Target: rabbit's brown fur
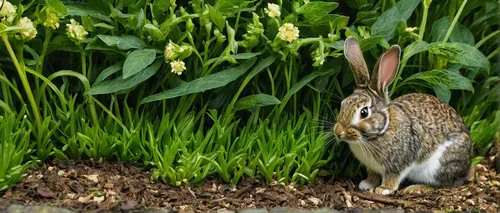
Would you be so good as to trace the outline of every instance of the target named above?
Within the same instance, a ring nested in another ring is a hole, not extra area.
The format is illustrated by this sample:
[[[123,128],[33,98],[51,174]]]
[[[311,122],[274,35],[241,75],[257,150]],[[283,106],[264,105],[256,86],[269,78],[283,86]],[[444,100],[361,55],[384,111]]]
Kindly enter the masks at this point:
[[[400,184],[404,179],[408,179],[419,184],[435,187],[453,187],[463,184],[469,174],[472,155],[472,143],[469,135],[469,131],[462,119],[453,108],[431,95],[415,93],[405,95],[397,98],[391,102],[388,95],[387,88],[393,81],[399,67],[400,48],[395,44],[380,57],[370,78],[367,67],[358,43],[352,36],[346,39],[344,52],[354,74],[357,87],[353,93],[342,101],[341,109],[334,127],[334,132],[337,137],[348,143],[355,156],[368,168],[368,178],[360,183],[360,188],[365,189],[375,188],[375,192],[379,194],[389,194],[398,189]]]

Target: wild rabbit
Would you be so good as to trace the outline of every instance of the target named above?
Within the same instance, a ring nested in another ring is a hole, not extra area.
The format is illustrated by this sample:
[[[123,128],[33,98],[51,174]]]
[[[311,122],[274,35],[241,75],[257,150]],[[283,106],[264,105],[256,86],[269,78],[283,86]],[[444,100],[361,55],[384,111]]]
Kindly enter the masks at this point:
[[[394,45],[384,52],[378,60],[370,77],[367,66],[358,42],[352,35],[345,40],[344,52],[354,76],[356,88],[352,94],[344,99],[333,130],[337,138],[348,143],[351,150],[355,156],[367,169],[368,177],[359,183],[359,188],[363,190],[375,189],[375,194],[386,195],[391,194],[398,190],[401,182],[406,179],[417,184],[405,188],[406,192],[432,189],[438,187],[454,187],[464,184],[471,170],[472,144],[468,129],[463,120],[452,107],[432,95],[416,93],[403,95],[391,101],[388,94],[388,86],[393,82],[399,67],[401,49],[398,45]]]

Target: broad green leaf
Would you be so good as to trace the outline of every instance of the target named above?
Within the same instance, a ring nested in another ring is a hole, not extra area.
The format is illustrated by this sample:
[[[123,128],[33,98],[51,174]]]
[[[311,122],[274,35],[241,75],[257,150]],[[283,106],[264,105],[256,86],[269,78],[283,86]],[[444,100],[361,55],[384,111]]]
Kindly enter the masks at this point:
[[[402,61],[406,61],[411,57],[414,55],[424,51],[428,50],[429,46],[429,45],[427,42],[423,41],[416,41],[406,47],[403,52]]]
[[[183,83],[179,86],[175,88],[156,94],[147,97],[142,100],[141,103],[142,104],[155,101],[164,100],[186,95],[201,92],[212,89],[222,87],[235,80],[242,75],[256,62],[256,57],[248,60],[244,63],[238,66],[222,71],[200,78],[196,79],[192,81]]]
[[[488,74],[490,70],[490,64],[487,58],[483,54],[483,53],[478,50],[473,46],[463,43],[431,43],[429,49],[431,53],[441,56],[451,62],[473,67],[478,67],[484,69]]]
[[[313,80],[318,77],[327,75],[332,74],[334,70],[328,70],[330,71],[317,72],[313,72],[304,77],[298,82],[292,86],[292,87],[287,93],[282,100],[282,104],[280,107],[280,111],[282,111],[282,110],[289,99],[303,87],[307,84]]]
[[[239,60],[244,59],[248,59],[256,57],[260,55],[265,52],[266,49],[264,49],[258,52],[252,53],[240,53],[231,55],[229,55],[235,59]]]
[[[383,13],[376,21],[371,28],[371,32],[372,36],[383,36],[387,42],[393,38],[398,22],[408,20],[417,6],[418,6],[421,0],[400,0],[392,7]]]
[[[254,95],[250,95],[240,99],[235,105],[236,110],[248,109],[248,108],[264,106],[272,105],[276,105],[282,103],[275,97],[270,95],[264,94],[258,94]]]
[[[405,80],[404,82],[419,80],[425,81],[433,85],[436,84],[440,84],[445,86],[449,89],[456,90],[465,90],[474,92],[474,89],[470,80],[456,72],[446,70],[435,69],[437,70],[433,70],[414,74]]]
[[[449,38],[448,42],[466,43],[473,46],[475,44],[474,37],[472,33],[469,29],[461,24],[462,23],[457,22]],[[440,19],[433,23],[431,32],[430,37],[431,35],[431,42],[442,42],[452,22],[451,18],[447,16]]]
[[[117,72],[121,70],[123,66],[123,63],[121,62],[117,62],[119,63],[116,63],[103,70],[99,75],[94,82],[94,86],[95,85],[100,82],[104,80],[108,77]]]
[[[306,4],[305,4],[297,9],[297,13],[303,15],[306,19],[313,20],[328,14],[339,6],[340,5],[336,2],[323,2],[317,1],[319,2],[310,2]]]
[[[141,72],[129,78],[125,79],[118,77],[112,80],[102,81],[93,85],[90,90],[85,93],[91,95],[104,94],[108,94],[132,88],[136,86],[145,81],[155,74],[159,69],[163,62],[163,60],[159,59],[149,66]]]
[[[432,87],[434,91],[435,92],[437,97],[441,100],[446,103],[449,103],[449,101],[451,97],[451,92],[449,88],[445,85],[439,83],[437,84],[433,84]]]
[[[360,46],[362,51],[364,52],[369,50],[373,48],[383,39],[385,39],[381,36],[374,36],[372,37],[366,38],[360,41]]]
[[[147,47],[147,46],[144,42],[144,41],[137,37],[132,35],[113,36],[107,35],[98,35],[97,37],[103,41],[106,45],[111,46],[115,46],[119,49],[121,50],[138,49],[142,49]]]
[[[129,54],[125,60],[123,68],[123,78],[125,79],[130,77],[139,72],[152,63],[155,59],[156,53],[154,49],[138,49],[140,50],[135,50]]]
[[[53,40],[50,42],[49,43],[47,50],[47,54],[49,54],[55,51],[62,50],[62,51],[73,52],[79,52],[78,48],[77,47],[73,41],[71,41],[65,34],[63,35],[59,35],[55,36]]]
[[[105,21],[111,23],[112,21],[107,14],[106,14],[102,11],[88,4],[72,3],[67,3],[65,5],[68,11],[67,15],[72,16],[88,16],[100,19]]]
[[[161,30],[152,24],[148,23],[149,24],[145,24],[143,28],[154,40],[161,41],[165,40],[166,36]]]
[[[59,17],[60,16],[66,16],[68,12],[66,8],[63,3],[62,3],[58,0],[46,0],[45,2],[47,6],[54,8],[57,12]]]
[[[329,22],[335,22],[333,21],[337,20],[339,21],[337,23],[340,25],[345,23],[346,25],[349,17],[336,14],[324,14],[326,15],[319,16],[313,19],[308,19],[303,22],[305,23],[301,23],[301,26],[327,26],[331,23]]]
[[[275,60],[275,57],[273,56],[268,56],[267,58],[260,60],[258,64],[252,70],[247,77],[247,79],[251,79],[252,78],[256,75],[261,72],[266,68],[272,64]]]

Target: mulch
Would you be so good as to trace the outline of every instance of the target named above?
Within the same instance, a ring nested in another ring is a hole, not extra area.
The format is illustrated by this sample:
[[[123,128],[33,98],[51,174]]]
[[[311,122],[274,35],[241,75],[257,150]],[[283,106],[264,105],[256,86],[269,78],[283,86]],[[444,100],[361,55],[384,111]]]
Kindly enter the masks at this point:
[[[91,211],[95,212],[110,211],[114,212],[163,207],[180,211],[209,212],[215,212],[222,209],[232,210],[236,209],[259,208],[286,207],[304,209],[313,209],[325,207],[340,210],[344,210],[356,208],[369,209],[402,209],[414,211],[427,211],[431,210],[497,212],[500,201],[500,175],[494,169],[494,156],[486,158],[476,166],[474,178],[464,186],[448,189],[441,189],[426,193],[414,194],[403,194],[401,190],[390,196],[377,196],[370,192],[356,190],[357,181],[345,180],[340,179],[331,181],[318,177],[316,183],[303,186],[285,185],[277,183],[265,184],[258,180],[249,178],[244,180],[235,188],[216,179],[210,179],[198,184],[185,184],[180,187],[174,187],[159,181],[150,181],[151,173],[134,166],[121,163],[116,163],[89,161],[63,161],[53,164],[45,164],[38,169],[30,170],[21,182],[2,194],[0,200],[0,204],[11,203],[28,205],[37,204],[47,204],[71,209],[77,211]]]

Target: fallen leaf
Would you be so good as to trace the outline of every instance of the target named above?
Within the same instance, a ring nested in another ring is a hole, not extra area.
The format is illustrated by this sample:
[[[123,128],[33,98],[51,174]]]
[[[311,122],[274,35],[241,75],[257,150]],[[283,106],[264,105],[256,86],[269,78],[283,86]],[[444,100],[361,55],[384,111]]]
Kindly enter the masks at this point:
[[[68,186],[75,192],[79,193],[83,193],[85,190],[83,186],[77,181],[70,181],[69,183],[68,181]]]
[[[106,183],[103,187],[107,189],[112,189],[114,186],[114,184],[110,183]]]
[[[321,202],[321,200],[315,197],[311,197],[307,199],[316,206],[320,204]]]
[[[91,175],[81,175],[92,181],[96,183],[100,182],[99,181],[98,178],[98,174],[95,174]]]
[[[100,196],[98,197],[94,197],[93,200],[94,201],[98,203],[100,203],[104,201],[105,199],[105,197],[104,196]]]
[[[74,193],[68,193],[67,196],[69,199],[74,199],[76,196],[76,194]]]
[[[84,203],[86,204],[91,202],[91,199],[95,196],[92,194],[87,195],[89,196],[83,197],[79,197],[78,200],[80,203]]]
[[[42,197],[47,198],[55,198],[55,193],[50,189],[49,188],[42,185],[37,188],[37,194]]]

